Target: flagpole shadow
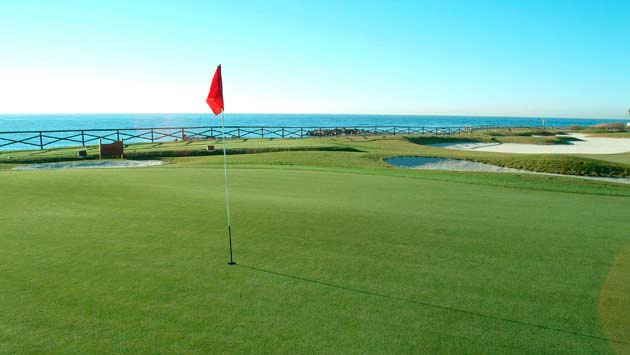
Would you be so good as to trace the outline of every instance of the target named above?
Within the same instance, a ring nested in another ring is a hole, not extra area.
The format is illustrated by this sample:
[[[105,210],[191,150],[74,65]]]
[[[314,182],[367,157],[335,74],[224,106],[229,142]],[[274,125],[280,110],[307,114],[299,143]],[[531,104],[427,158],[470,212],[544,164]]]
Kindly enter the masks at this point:
[[[508,323],[515,325],[552,331],[565,334],[602,341],[611,342],[621,344],[630,345],[630,342],[592,335],[543,325],[505,318],[457,308],[394,296],[379,293],[371,291],[352,288],[327,282],[289,274],[242,264],[238,263],[236,266],[255,271],[306,282],[356,293],[402,302],[408,303],[441,310],[458,313],[481,318]]]

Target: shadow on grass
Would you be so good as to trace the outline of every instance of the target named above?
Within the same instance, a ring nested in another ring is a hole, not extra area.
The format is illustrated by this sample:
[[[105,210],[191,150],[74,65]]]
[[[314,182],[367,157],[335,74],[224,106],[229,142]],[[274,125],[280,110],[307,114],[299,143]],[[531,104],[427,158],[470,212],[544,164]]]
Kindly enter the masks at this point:
[[[235,265],[251,270],[315,284],[339,289],[351,292],[398,301],[451,312],[455,312],[468,315],[522,326],[548,330],[575,336],[625,345],[630,345],[630,342],[602,337],[594,335],[581,333],[547,326],[499,317],[452,307],[393,296],[365,290],[357,289],[313,279],[283,273],[242,264]]]

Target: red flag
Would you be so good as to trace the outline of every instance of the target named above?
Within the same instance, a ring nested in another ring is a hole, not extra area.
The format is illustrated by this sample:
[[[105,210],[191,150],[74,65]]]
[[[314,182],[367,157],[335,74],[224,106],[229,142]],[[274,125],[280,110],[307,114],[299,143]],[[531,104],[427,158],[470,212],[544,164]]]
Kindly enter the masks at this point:
[[[224,109],[223,91],[222,82],[221,69],[221,65],[219,65],[216,70],[211,84],[210,91],[206,100],[206,102],[209,106],[215,115],[220,114]]]

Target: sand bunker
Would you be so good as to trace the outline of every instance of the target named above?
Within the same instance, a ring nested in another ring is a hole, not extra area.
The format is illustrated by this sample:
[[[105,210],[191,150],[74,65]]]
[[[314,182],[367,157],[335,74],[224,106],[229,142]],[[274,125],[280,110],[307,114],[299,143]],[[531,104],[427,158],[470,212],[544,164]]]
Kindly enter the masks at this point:
[[[383,159],[390,164],[399,167],[414,169],[431,170],[462,171],[485,172],[514,173],[536,174],[597,180],[607,181],[621,183],[630,183],[630,178],[593,177],[534,172],[530,171],[508,168],[482,163],[462,160],[442,158],[420,157],[395,157]]]
[[[429,146],[453,149],[472,150],[491,152],[513,153],[536,154],[612,154],[630,152],[630,138],[618,138],[590,137],[585,134],[580,134],[575,133],[567,135],[578,139],[581,141],[573,141],[568,144],[552,145],[543,145],[512,143],[442,143],[430,144]]]
[[[34,164],[15,167],[13,170],[30,170],[53,169],[91,168],[128,168],[154,166],[165,164],[165,162],[157,160],[102,160],[98,161],[89,161],[67,162],[50,163],[40,164]]]

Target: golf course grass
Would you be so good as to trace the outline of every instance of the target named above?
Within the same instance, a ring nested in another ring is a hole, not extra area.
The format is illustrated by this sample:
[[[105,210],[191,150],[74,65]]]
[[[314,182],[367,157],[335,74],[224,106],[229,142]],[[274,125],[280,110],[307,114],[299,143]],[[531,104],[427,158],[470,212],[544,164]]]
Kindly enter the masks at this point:
[[[229,266],[222,159],[221,155],[161,156],[171,164],[149,168],[21,171],[0,170],[0,353],[75,354],[168,354],[447,353],[621,354],[630,352],[630,294],[627,283],[630,272],[630,186],[569,178],[533,175],[425,171],[394,168],[383,162],[384,156],[415,155],[525,162],[528,155],[470,152],[426,147],[403,137],[357,137],[290,140],[229,142],[230,193],[236,266]],[[601,166],[629,168],[623,154],[600,160],[592,157],[563,157],[567,161],[594,161]],[[182,150],[183,142],[147,147],[148,152]],[[33,152],[11,153],[14,158],[6,169]],[[64,158],[65,150],[39,153]]]
[[[537,129],[515,129],[482,132],[449,136],[420,135],[382,136],[355,136],[296,139],[230,139],[227,145],[228,155],[245,155],[235,162],[247,161],[256,164],[275,164],[304,165],[313,167],[326,166],[370,168],[380,168],[389,167],[382,159],[398,155],[425,156],[464,159],[511,168],[546,173],[607,177],[630,177],[630,153],[598,155],[594,154],[557,155],[539,154],[516,154],[446,149],[428,146],[427,144],[443,142],[489,142],[496,141],[530,143],[546,145],[553,144],[567,144],[572,137],[554,136],[562,131],[548,131]],[[125,149],[125,156],[130,159],[156,159],[173,160],[170,158],[221,156],[221,140],[202,140],[204,141],[164,142],[129,144]],[[88,159],[98,159],[98,146],[91,146],[86,148],[67,148],[6,152],[0,152],[0,169],[13,168],[16,164],[31,163],[44,163],[74,160],[82,160],[77,154],[78,149],[87,149]],[[325,158],[313,160],[314,155],[293,154],[277,156],[287,156],[289,160],[269,161],[266,156],[262,157],[258,154],[275,152],[307,152],[330,153],[321,155]],[[215,147],[214,151],[206,150],[209,145]],[[338,154],[340,153],[361,153],[359,154]]]

